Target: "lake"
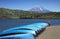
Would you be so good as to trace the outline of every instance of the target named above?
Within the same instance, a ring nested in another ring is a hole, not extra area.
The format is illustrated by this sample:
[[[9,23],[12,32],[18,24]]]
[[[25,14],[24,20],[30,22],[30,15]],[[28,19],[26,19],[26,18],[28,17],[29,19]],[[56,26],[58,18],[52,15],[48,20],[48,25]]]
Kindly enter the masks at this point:
[[[52,26],[60,25],[60,19],[1,19],[0,17],[0,31],[1,31],[11,28],[24,25],[35,23],[39,22],[43,22],[50,23],[51,27]]]

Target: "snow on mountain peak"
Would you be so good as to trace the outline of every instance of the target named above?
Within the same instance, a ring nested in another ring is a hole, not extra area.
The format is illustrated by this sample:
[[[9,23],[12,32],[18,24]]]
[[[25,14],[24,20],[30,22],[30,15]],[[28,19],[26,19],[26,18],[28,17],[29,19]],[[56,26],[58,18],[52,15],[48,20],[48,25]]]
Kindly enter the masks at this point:
[[[35,7],[31,9],[30,10],[30,11],[41,12],[43,13],[50,12],[50,11],[42,7]]]

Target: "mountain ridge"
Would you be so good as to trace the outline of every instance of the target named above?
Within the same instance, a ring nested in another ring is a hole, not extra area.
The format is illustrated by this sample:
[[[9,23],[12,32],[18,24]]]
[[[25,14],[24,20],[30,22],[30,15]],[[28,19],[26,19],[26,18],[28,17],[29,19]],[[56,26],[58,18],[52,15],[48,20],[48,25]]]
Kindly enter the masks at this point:
[[[48,10],[43,7],[34,7],[29,10],[31,11],[37,12],[44,13],[52,12]]]
[[[50,12],[46,13],[34,12],[21,10],[15,10],[4,8],[0,8],[0,18],[25,18],[29,19],[34,18],[60,18],[60,12]]]

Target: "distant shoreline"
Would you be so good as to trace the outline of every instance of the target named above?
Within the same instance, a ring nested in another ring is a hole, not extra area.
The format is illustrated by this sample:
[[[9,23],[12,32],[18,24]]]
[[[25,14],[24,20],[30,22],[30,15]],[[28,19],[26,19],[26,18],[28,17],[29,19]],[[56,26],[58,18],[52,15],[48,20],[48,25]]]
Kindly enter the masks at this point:
[[[0,18],[1,19],[60,19],[60,18]]]

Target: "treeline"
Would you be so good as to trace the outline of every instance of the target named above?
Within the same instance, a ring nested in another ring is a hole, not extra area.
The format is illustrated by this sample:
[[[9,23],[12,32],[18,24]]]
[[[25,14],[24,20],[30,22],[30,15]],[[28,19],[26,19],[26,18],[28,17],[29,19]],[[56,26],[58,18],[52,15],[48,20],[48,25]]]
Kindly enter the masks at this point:
[[[43,13],[35,12],[29,11],[19,10],[15,10],[3,8],[0,8],[0,18],[60,18],[60,12],[55,12]]]

